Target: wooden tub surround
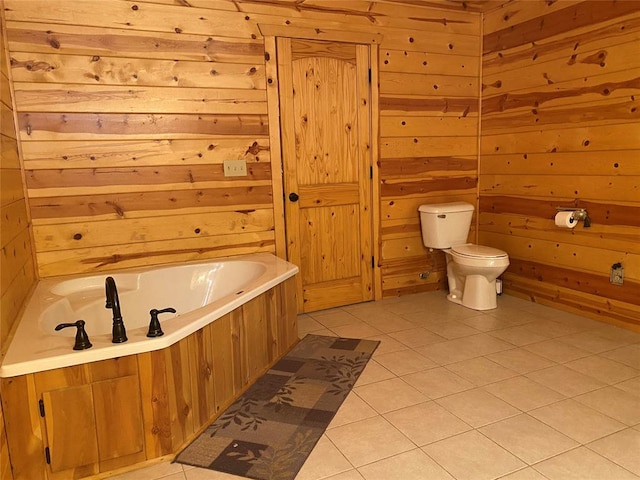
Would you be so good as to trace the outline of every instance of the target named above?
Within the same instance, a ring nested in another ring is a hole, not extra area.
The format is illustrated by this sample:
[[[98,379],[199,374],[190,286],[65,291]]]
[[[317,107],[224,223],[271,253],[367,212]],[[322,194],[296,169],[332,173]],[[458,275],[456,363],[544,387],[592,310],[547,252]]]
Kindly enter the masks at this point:
[[[291,277],[264,293],[167,348],[154,351],[2,379],[2,403],[14,480],[65,479],[89,477],[176,453],[231,403],[257,378],[297,342],[295,277]]]

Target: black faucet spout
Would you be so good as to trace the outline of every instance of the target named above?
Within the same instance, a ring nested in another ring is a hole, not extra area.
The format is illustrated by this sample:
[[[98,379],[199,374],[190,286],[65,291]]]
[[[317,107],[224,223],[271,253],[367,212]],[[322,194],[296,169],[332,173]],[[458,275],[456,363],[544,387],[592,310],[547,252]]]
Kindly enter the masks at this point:
[[[112,343],[122,343],[127,341],[126,331],[121,314],[120,304],[117,287],[114,278],[109,276],[105,281],[105,293],[106,299],[105,308],[111,309],[113,317],[112,338]]]

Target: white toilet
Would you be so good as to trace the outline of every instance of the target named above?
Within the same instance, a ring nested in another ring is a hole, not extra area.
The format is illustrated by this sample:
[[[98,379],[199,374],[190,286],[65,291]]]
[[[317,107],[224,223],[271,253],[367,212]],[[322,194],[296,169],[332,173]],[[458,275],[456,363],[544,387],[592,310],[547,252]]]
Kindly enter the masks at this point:
[[[444,250],[446,257],[449,292],[447,298],[453,302],[475,310],[489,310],[497,307],[496,294],[496,278],[504,272],[510,263],[506,252],[494,248],[467,243],[468,234],[474,209],[473,205],[463,202],[423,205],[419,207],[423,241],[427,248]]]

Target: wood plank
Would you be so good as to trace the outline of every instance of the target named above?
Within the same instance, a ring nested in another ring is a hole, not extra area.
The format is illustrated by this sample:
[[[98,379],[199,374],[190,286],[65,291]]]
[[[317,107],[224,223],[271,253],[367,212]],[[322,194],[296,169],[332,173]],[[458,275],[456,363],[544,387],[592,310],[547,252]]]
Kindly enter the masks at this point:
[[[640,125],[636,123],[592,126],[564,128],[540,129],[536,131],[483,135],[481,139],[481,154],[507,154],[535,152],[545,152],[549,153],[562,152],[633,150],[640,150]]]
[[[586,316],[599,321],[609,323],[639,332],[640,328],[638,321],[640,309],[629,304],[607,299],[598,295],[592,295],[538,281],[534,281],[515,275],[505,274],[503,285],[510,294],[526,298],[538,303],[562,310],[571,312],[582,316]]]
[[[571,244],[575,244],[618,251],[625,251],[636,254],[640,254],[640,226],[615,225],[606,221],[601,224],[601,218],[588,210],[591,219],[591,227],[587,229],[581,225],[577,226],[578,230],[560,229],[555,226],[553,213],[546,218],[538,213],[529,216],[504,213],[494,213],[484,212],[479,215],[479,223],[481,235],[485,232],[499,233],[518,236],[533,239],[540,239]]]
[[[616,150],[612,151],[562,152],[551,153],[537,152],[523,154],[489,155],[483,155],[481,161],[481,174],[547,175],[574,175],[578,167],[581,176],[597,175],[615,176],[640,175],[640,162],[637,161],[639,153],[635,150]]]
[[[140,391],[137,372],[136,374],[114,379],[105,380],[91,384],[91,388],[95,407],[95,419],[99,457],[101,462],[137,454],[137,461],[145,461],[140,396]],[[133,463],[133,459],[128,460]]]
[[[464,117],[477,115],[479,105],[479,101],[477,97],[450,97],[446,96],[441,98],[409,95],[385,95],[381,94],[379,100],[379,104],[382,116],[387,115],[408,115],[413,114],[439,116],[460,116]]]
[[[200,35],[179,34],[154,31],[134,31],[117,26],[113,28],[91,27],[84,25],[80,29],[75,25],[67,25],[43,23],[41,18],[37,23],[7,21],[7,34],[10,51],[57,54],[71,54],[97,56],[122,57],[140,59],[190,60],[209,62],[242,63],[260,63],[264,57],[264,50],[262,40],[247,38],[228,38],[206,34]]]
[[[96,114],[90,113],[25,113],[19,115],[20,133],[22,141],[37,140],[103,140],[107,138],[112,140],[133,139],[195,138],[212,135],[235,135],[266,136],[268,132],[267,117],[262,115],[199,115],[177,114],[131,114],[109,113]]]
[[[636,254],[574,244],[569,244],[537,239],[531,239],[498,233],[482,232],[480,238],[482,243],[505,251],[509,254],[510,258],[537,262],[542,264],[555,266],[572,270],[574,276],[579,276],[583,273],[590,274],[608,275],[613,264],[619,262],[625,266],[625,279],[635,283],[640,279],[637,273],[640,262],[640,255]]]
[[[427,75],[460,76],[477,77],[479,70],[479,62],[476,56],[444,54],[439,54],[428,52],[420,52],[401,50],[385,49],[381,49],[379,54],[380,66],[380,72],[396,72]]]
[[[32,251],[31,240],[28,229],[24,229],[15,237],[6,244],[2,246],[0,253],[0,280],[3,285],[9,285],[15,277],[32,259]]]
[[[463,97],[476,95],[478,91],[478,79],[474,77],[462,76],[429,75],[427,82],[422,74],[387,72],[381,71],[379,77],[380,93],[385,96],[396,95],[407,95],[430,96],[440,97],[445,96],[459,96]]]
[[[12,275],[9,284],[3,284],[2,293],[0,297],[0,351],[5,352],[8,345],[6,341],[15,324],[19,321],[19,315],[26,300],[29,296],[37,281],[34,264],[35,260],[33,256],[27,260],[24,266]]]
[[[460,35],[422,30],[409,30],[397,28],[399,29],[385,29],[380,31],[383,35],[383,40],[380,44],[381,48],[388,49],[435,53],[438,54],[453,54],[465,56],[473,56],[477,55],[479,37],[472,35]]]
[[[0,208],[0,218],[2,218],[2,229],[0,232],[0,248],[4,248],[15,238],[28,228],[28,220],[25,200],[24,198]]]
[[[15,139],[16,137],[15,123],[14,122],[13,111],[10,106],[5,105],[4,103],[0,103],[0,133],[1,135],[11,139]]]
[[[293,25],[290,20],[285,20],[284,25],[281,24],[281,20],[271,18],[267,20],[275,24],[263,23],[258,24],[262,34],[265,38],[274,37],[282,37],[320,41],[331,41],[349,43],[368,43],[377,44],[381,42],[382,35],[363,29],[360,31],[346,31],[338,26],[333,29],[324,27],[320,28],[320,25],[313,23],[311,27],[308,22],[304,22],[306,26]]]
[[[56,198],[34,198],[31,202],[31,209],[33,218],[49,218],[82,217],[102,215],[114,215],[118,218],[124,218],[129,211],[159,210],[176,210],[193,207],[224,206],[228,210],[252,209],[256,205],[269,205],[271,201],[271,187],[259,186],[257,187],[238,187],[202,189],[166,192],[149,192],[125,193],[114,195],[73,196]]]
[[[22,176],[19,169],[6,169],[4,168],[1,170],[2,174],[0,177],[0,207],[6,207],[16,202],[18,202],[24,199],[24,192],[22,182]]]
[[[185,140],[172,139],[160,140],[130,140],[114,141],[110,140],[92,141],[23,142],[22,148],[25,170],[62,168],[104,168],[173,165],[213,165],[222,164],[224,160],[244,159],[248,162],[270,162],[270,153],[269,140],[264,137],[241,137],[196,138]]]
[[[450,177],[440,177],[415,181],[399,179],[397,180],[388,180],[384,182],[381,188],[381,193],[382,197],[392,197],[411,196],[427,194],[432,194],[435,192],[462,192],[466,190],[471,190],[475,191],[478,181],[477,176],[452,176]]]
[[[257,210],[197,213],[155,217],[96,221],[58,224],[34,225],[34,237],[40,252],[79,248],[97,248],[104,245],[123,245],[159,241],[168,241],[178,238],[182,239],[195,238],[203,239],[218,235],[222,232],[229,234],[241,234],[247,232],[264,232],[273,230],[273,209],[266,208]],[[132,232],[126,235],[122,232]]]
[[[221,186],[238,186],[239,182],[258,186],[271,179],[270,165],[266,163],[247,163],[247,175],[243,177],[225,177],[223,164],[207,165],[172,166],[149,166],[110,168],[82,168],[25,170],[25,180],[30,196],[35,197],[44,195],[38,190],[55,189],[63,189],[63,195],[76,195],[83,190],[88,193],[99,193],[98,187],[107,187],[109,191],[116,193],[118,185],[157,186],[183,185],[182,188],[199,188],[214,184]]]
[[[597,103],[602,101],[604,97],[619,97],[627,101],[640,86],[640,69],[633,69],[628,71],[606,75],[566,82],[556,85],[543,87],[529,91],[519,91],[513,94],[507,93],[495,96],[483,98],[483,111],[487,114],[494,114],[512,111],[519,109],[525,109],[536,115],[541,110],[556,107],[569,107],[576,104],[579,109],[584,104],[597,108]],[[630,106],[637,105],[632,97]],[[635,118],[635,111],[631,111],[631,118]],[[579,117],[572,121],[579,121]]]
[[[381,211],[383,222],[387,220],[394,219],[410,218],[414,219],[419,217],[418,209],[420,205],[462,201],[476,205],[476,193],[466,192],[468,193],[444,192],[435,192],[432,194],[417,196],[410,196],[399,198],[383,198],[381,202]]]
[[[242,314],[243,330],[245,343],[243,344],[247,351],[244,355],[247,360],[247,367],[248,383],[252,383],[258,378],[265,366],[269,364],[269,355],[270,349],[268,344],[267,327],[268,329],[267,314],[267,306],[265,296],[262,295],[242,305]]]
[[[252,89],[264,90],[266,86],[264,66],[258,62],[252,63],[232,63],[179,60],[141,59],[133,63],[130,58],[93,55],[65,55],[29,52],[12,52],[11,60],[13,82],[102,85],[119,85],[169,87]]]
[[[213,373],[215,396],[215,413],[221,413],[226,406],[231,403],[237,393],[235,379],[238,374],[240,366],[234,362],[232,335],[231,313],[226,315],[218,319],[210,325],[213,356]]]
[[[635,13],[608,21],[595,23],[578,29],[515,48],[491,53],[485,53],[482,60],[484,72],[489,75],[502,71],[525,67],[533,63],[546,61],[556,58],[560,52],[566,52],[571,51],[568,61],[572,55],[577,55],[586,50],[600,49],[614,43],[626,43],[630,31],[631,38],[638,38],[637,30],[640,23],[640,15]]]
[[[381,159],[379,163],[379,175],[383,182],[389,179],[402,178],[413,179],[415,180],[421,178],[430,179],[437,176],[449,176],[457,174],[477,175],[477,169],[478,165],[476,156],[443,156],[441,157],[417,157]]]
[[[435,137],[440,136],[447,136],[454,132],[459,136],[476,136],[478,131],[478,120],[477,116],[472,117],[434,116],[421,116],[413,115],[409,116],[401,115],[385,115],[380,118],[380,132],[382,137],[421,136],[426,132],[431,136]]]
[[[113,270],[115,268],[126,268],[202,260],[227,256],[263,252],[273,252],[274,246],[273,232],[250,232],[241,234],[223,234],[206,238],[184,239],[176,239],[164,241],[95,247],[38,253],[37,257],[40,277],[45,277],[75,273],[82,273]],[[78,257],[83,260],[78,263]]]
[[[242,38],[256,38],[259,34],[256,24],[241,13],[221,10],[213,11],[207,9],[187,8],[143,2],[121,2],[109,3],[90,1],[79,2],[74,6],[65,1],[53,4],[47,0],[29,0],[29,8],[20,8],[20,0],[5,0],[5,12],[7,21],[34,22],[42,22],[69,25],[83,25],[96,27],[119,28],[124,25],[131,30],[171,32],[178,35],[185,34],[200,34],[207,35],[213,32],[220,36]],[[101,13],[96,16],[96,10]]]
[[[601,22],[639,11],[640,7],[634,2],[616,2],[612,0],[604,1],[585,0],[579,3],[567,6],[567,8],[525,21],[516,26],[489,33],[483,37],[483,52],[492,52],[533,42],[556,35],[563,34],[571,30],[592,24],[595,17]]]
[[[477,154],[478,143],[476,137],[457,137],[453,136],[439,137],[416,136],[414,137],[385,137],[381,138],[380,147],[380,154],[381,158],[399,158],[425,156],[444,156],[448,155],[457,156],[464,156]]]
[[[171,417],[171,452],[177,451],[194,434],[193,403],[190,382],[187,338],[184,338],[163,351],[167,359],[167,381],[169,404],[169,410]]]
[[[171,421],[170,417],[167,378],[168,365],[162,350],[135,355],[138,359],[143,420],[145,441],[145,451],[147,459],[156,458],[171,453]]]
[[[490,213],[509,213],[544,218],[554,218],[557,206],[581,208],[586,209],[596,224],[640,227],[640,207],[637,202],[629,203],[613,203],[608,200],[602,201],[592,201],[570,198],[538,198],[519,195],[515,196],[503,196],[481,195],[479,205],[479,211]]]
[[[578,197],[593,201],[631,202],[636,201],[640,196],[640,176],[584,176],[574,175],[570,176],[554,175],[501,175],[485,174],[480,177],[479,191],[481,195],[486,194],[505,196],[515,196],[525,192],[529,196],[537,197],[564,198]]]
[[[286,258],[286,227],[284,209],[284,185],[280,127],[279,129],[280,104],[278,70],[277,55],[277,42],[275,37],[265,37],[265,73],[267,77],[267,96],[269,124],[277,127],[269,128],[269,145],[274,154],[270,156],[272,176],[271,181],[274,194],[273,199],[273,213],[276,244],[275,254],[282,258]]]
[[[193,410],[194,427],[197,430],[206,425],[216,412],[215,385],[215,380],[213,372],[213,341],[211,335],[211,331],[210,324],[194,333],[187,338],[189,350],[189,367],[192,397],[194,402],[192,406]]]
[[[419,17],[397,15],[398,8],[392,8],[389,12],[379,13],[380,8],[376,3],[358,2],[364,7],[359,10],[353,9],[354,2],[349,2],[341,8],[332,0],[330,7],[321,7],[327,14],[321,14],[307,15],[304,7],[297,6],[295,11],[289,8],[285,11],[278,12],[277,6],[280,2],[268,0],[262,0],[258,3],[251,2],[251,15],[246,15],[261,26],[273,23],[280,26],[284,17],[287,25],[294,27],[302,27],[338,30],[343,29],[345,24],[350,26],[350,31],[372,31],[372,25],[376,32],[384,34],[386,29],[400,28],[416,30],[424,29],[427,25],[431,31],[439,33],[470,35],[477,35],[479,28],[479,16],[455,12],[444,12],[436,10],[420,9]],[[259,4],[263,9],[257,8]],[[316,6],[315,11],[319,11]]]
[[[584,0],[564,0],[561,2],[555,2],[550,4],[547,2],[529,2],[525,3],[517,2],[511,2],[501,5],[497,8],[485,12],[483,18],[483,25],[485,34],[491,33],[509,28],[544,15],[578,4]]]
[[[267,113],[266,99],[264,90],[255,90],[169,87],[150,87],[87,85],[34,84],[25,83],[15,85],[15,97],[18,110],[23,114],[27,112],[79,112],[94,113],[127,112],[131,113],[186,114],[246,114],[263,115]]]
[[[497,92],[509,92],[551,85],[579,79],[584,81],[585,77],[600,75],[634,68],[638,65],[634,58],[638,50],[637,43],[637,34],[629,33],[626,38],[618,38],[595,49],[585,49],[580,53],[569,47],[557,53],[556,58],[545,61],[537,59],[515,69],[508,69],[512,65],[503,65],[501,70],[493,72],[489,69],[483,72],[482,84],[485,94],[491,95]]]
[[[20,164],[16,139],[2,135],[0,135],[0,168],[5,169],[20,169]]]
[[[260,23],[276,22],[266,15],[272,15],[276,18],[288,18],[294,25],[296,20],[307,19],[321,25],[327,25],[336,19],[357,28],[365,28],[369,26],[379,27],[394,27],[420,29],[428,26],[432,31],[471,34],[477,33],[479,28],[479,15],[467,14],[462,12],[446,11],[431,8],[419,7],[403,4],[389,5],[377,2],[373,3],[362,0],[355,0],[307,1],[297,4],[293,9],[290,2],[275,0],[262,0],[258,1],[244,1],[238,2],[240,10],[247,13],[253,13],[253,18]]]

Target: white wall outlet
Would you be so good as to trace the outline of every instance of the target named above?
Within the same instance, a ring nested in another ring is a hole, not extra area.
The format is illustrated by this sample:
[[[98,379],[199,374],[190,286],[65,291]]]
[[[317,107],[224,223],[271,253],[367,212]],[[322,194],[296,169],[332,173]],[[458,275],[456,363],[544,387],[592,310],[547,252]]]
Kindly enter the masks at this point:
[[[225,177],[230,177],[247,176],[246,160],[224,160],[223,164],[224,174]]]
[[[622,264],[619,262],[612,265],[611,269],[610,278],[610,283],[617,285],[623,285],[624,277],[624,270]]]

